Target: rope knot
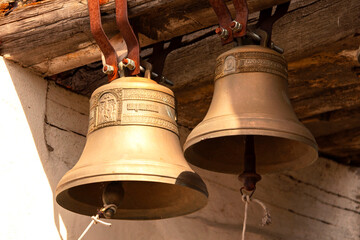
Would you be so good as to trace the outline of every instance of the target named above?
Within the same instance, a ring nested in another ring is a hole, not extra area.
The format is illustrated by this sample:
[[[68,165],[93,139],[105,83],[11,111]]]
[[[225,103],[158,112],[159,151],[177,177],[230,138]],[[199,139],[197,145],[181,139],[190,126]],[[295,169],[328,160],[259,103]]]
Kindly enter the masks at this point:
[[[241,200],[245,203],[250,203],[251,199],[249,195],[245,194],[243,194],[241,199],[243,199]]]

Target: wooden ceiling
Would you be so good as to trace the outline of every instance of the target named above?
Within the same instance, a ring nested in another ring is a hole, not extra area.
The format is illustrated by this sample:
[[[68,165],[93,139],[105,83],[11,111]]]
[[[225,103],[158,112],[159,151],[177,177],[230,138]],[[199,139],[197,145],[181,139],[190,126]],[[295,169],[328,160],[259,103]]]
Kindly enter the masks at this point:
[[[289,63],[289,94],[294,108],[300,120],[312,131],[319,145],[320,155],[348,164],[360,166],[360,64],[357,59],[360,42],[360,0],[337,1],[333,0],[292,0],[288,13],[274,25],[273,41],[286,50],[284,54]],[[32,1],[30,5],[19,7],[11,11],[11,6],[0,5],[7,14],[0,17],[0,54],[6,58],[19,63],[45,77],[76,92],[89,96],[96,87],[106,83],[106,76],[101,72],[100,53],[89,32],[89,22],[86,1],[72,0],[53,0],[49,1]],[[215,60],[218,55],[232,47],[232,45],[222,46],[218,37],[210,34],[216,24],[216,17],[206,0],[171,0],[165,1],[129,0],[130,14],[133,26],[140,34],[143,53],[150,51],[151,44],[185,34],[184,39],[190,40],[201,36],[198,41],[176,50],[169,55],[165,65],[164,75],[175,83],[173,89],[178,101],[179,125],[191,129],[201,121],[207,110],[212,97]],[[114,2],[110,1],[102,6],[104,27],[109,35],[113,35],[117,32],[114,23]],[[250,15],[249,24],[256,23],[258,15],[257,11],[286,1],[270,1],[248,0]]]

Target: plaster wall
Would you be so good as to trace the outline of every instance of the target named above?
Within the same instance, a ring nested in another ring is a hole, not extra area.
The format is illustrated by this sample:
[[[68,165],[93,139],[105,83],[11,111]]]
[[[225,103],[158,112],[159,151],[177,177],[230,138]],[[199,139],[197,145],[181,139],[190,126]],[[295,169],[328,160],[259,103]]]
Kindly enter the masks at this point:
[[[54,191],[59,180],[78,160],[85,142],[88,120],[88,99],[59,87],[52,82],[48,82],[15,64],[0,58],[0,77],[2,84],[0,91],[1,122],[0,127],[1,138],[0,151],[3,157],[0,162],[0,179],[2,194],[0,200],[2,216],[0,227],[0,239],[77,239],[90,222],[91,218],[72,213],[60,207],[54,200]],[[315,164],[299,171],[264,176],[258,187],[255,197],[263,201],[271,212],[273,222],[270,226],[260,227],[263,211],[255,204],[250,204],[247,231],[247,239],[258,240],[270,240],[281,239],[304,240],[317,239],[321,240],[340,239],[360,240],[360,172],[358,168],[347,167],[326,159],[319,159]],[[104,239],[140,240],[144,239],[199,240],[228,240],[241,238],[242,223],[244,208],[239,192],[240,185],[236,176],[214,173],[195,168],[207,184],[210,196],[208,205],[202,210],[186,216],[163,220],[149,221],[121,221],[109,220],[114,225],[110,228],[95,224],[84,238],[89,240]],[[190,130],[182,128],[180,129],[182,142]]]

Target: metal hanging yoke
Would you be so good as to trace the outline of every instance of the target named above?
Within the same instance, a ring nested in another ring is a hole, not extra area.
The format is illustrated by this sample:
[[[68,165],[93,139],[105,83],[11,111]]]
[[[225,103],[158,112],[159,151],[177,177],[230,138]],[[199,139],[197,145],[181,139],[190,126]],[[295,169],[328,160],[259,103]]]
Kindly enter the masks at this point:
[[[235,20],[233,20],[230,12],[226,5],[224,0],[208,0],[217,15],[220,27],[216,29],[216,33],[221,36],[222,43],[223,45],[227,44],[231,42],[236,38],[244,36],[246,32],[248,16],[248,8],[246,0],[233,0],[233,4],[236,11],[236,15]]]
[[[101,19],[100,9],[100,5],[99,0],[88,0],[88,6],[90,21],[90,26],[91,32],[95,40],[104,56],[106,64],[104,64],[103,69],[104,73],[108,74],[108,81],[110,82],[118,78],[119,76],[118,56],[114,48],[111,44],[103,29]],[[123,37],[126,43],[128,50],[128,57],[122,60],[126,67],[128,65],[128,71],[129,75],[136,75],[140,73],[140,56],[139,54],[140,50],[139,43],[133,30],[129,22],[128,17],[127,0],[115,0],[116,12],[116,22],[117,26]]]

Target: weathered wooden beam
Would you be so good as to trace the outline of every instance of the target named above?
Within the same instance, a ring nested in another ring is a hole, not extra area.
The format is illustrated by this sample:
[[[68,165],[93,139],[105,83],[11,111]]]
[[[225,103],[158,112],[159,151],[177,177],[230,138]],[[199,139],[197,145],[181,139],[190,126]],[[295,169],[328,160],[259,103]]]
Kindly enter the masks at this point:
[[[46,76],[81,66],[100,59],[100,53],[89,32],[89,22],[86,1],[71,0],[67,1],[54,0],[45,1],[16,10],[4,17],[0,18],[0,53],[6,58],[17,62]],[[333,1],[327,0],[317,1],[309,0],[301,1],[293,0],[288,14],[276,24],[273,37],[277,44],[285,48],[289,58],[295,59],[305,55],[310,55],[320,47],[326,48],[326,44],[348,37],[359,34],[360,21],[357,14],[360,10],[360,2],[355,0],[343,1]],[[134,25],[139,29],[142,46],[155,42],[140,32],[153,36],[158,24],[164,24],[161,31],[157,31],[159,40],[167,39],[177,35],[194,31],[216,23],[215,15],[206,7],[202,11],[200,6],[208,6],[206,0],[197,1],[183,0],[161,1],[129,0],[129,9]],[[114,5],[112,1],[102,6],[104,27],[109,35],[113,35],[117,32],[114,22]],[[280,3],[285,1],[254,1],[249,1],[250,10],[254,11],[270,5]],[[176,20],[175,16],[179,17],[179,8],[183,9],[185,17]]]
[[[93,40],[89,28],[89,20],[86,0],[71,0],[67,1],[57,0],[40,1],[37,5],[30,5],[17,9],[6,16],[0,17],[0,39],[1,43],[0,52],[7,59],[12,60],[32,69],[41,74],[48,76],[100,60],[100,52]],[[128,0],[129,15],[138,29],[142,46],[159,41],[169,39],[176,36],[189,33],[216,23],[216,18],[209,6],[207,0],[194,1],[190,0],[151,1],[147,0]],[[118,32],[115,22],[114,7],[114,0],[112,0],[102,6],[104,28],[110,36]],[[288,0],[268,0],[264,1],[248,0],[250,11],[255,12]],[[154,36],[155,27],[160,36]],[[147,29],[151,29],[151,34]],[[148,38],[153,36],[155,39]]]
[[[353,165],[360,166],[360,127],[353,127],[350,129],[333,134],[328,135],[317,138],[317,141],[320,147],[322,154],[340,162]],[[353,117],[359,117],[358,115]],[[360,112],[360,109],[357,111]]]

